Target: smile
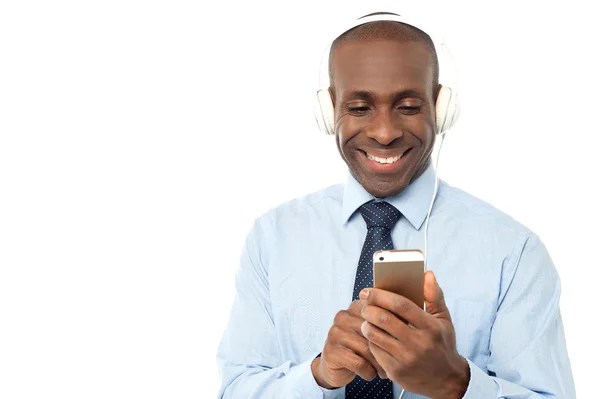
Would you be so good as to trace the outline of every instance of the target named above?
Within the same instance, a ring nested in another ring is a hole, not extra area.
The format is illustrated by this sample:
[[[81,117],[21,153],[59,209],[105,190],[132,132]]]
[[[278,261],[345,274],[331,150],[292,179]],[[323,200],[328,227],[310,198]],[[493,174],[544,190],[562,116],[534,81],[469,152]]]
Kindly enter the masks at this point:
[[[398,155],[397,156],[384,158],[375,156],[367,152],[366,151],[366,155],[369,160],[375,161],[381,164],[391,164],[396,162],[401,159],[404,154],[405,153],[402,153]]]

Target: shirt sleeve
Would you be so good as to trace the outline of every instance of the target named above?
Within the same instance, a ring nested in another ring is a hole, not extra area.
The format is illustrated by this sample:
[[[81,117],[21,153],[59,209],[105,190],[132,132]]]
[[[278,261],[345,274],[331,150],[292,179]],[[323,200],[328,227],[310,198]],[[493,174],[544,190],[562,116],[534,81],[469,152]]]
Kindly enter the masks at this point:
[[[311,364],[317,353],[305,362],[295,364],[281,357],[277,333],[273,320],[268,281],[268,272],[261,258],[261,231],[258,221],[248,235],[235,280],[236,293],[227,328],[220,343],[217,355],[217,361],[221,377],[221,386],[217,398],[324,398],[328,399],[338,397],[340,390],[326,390],[317,384],[312,373]]]
[[[501,398],[512,399],[554,398],[561,399],[575,399],[574,383],[566,346],[564,331],[559,309],[560,281],[551,259],[545,247],[536,235],[531,235],[517,250],[513,257],[514,261],[509,265],[505,285],[491,334],[488,369],[486,373],[469,360],[471,375],[469,385],[464,399]]]

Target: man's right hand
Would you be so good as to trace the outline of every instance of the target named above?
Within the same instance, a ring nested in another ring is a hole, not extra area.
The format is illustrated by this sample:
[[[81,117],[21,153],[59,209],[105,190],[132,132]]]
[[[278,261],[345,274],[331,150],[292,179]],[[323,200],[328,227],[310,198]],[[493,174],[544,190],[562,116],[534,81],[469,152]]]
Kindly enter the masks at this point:
[[[357,374],[364,379],[370,381],[378,375],[382,378],[387,378],[383,369],[377,362],[369,349],[368,340],[362,335],[361,326],[364,320],[360,315],[363,304],[358,300],[353,302],[347,310],[338,311],[334,319],[334,324],[330,329],[321,355],[312,362],[311,369],[317,383],[322,387],[328,389],[334,389],[344,386],[352,381]]]

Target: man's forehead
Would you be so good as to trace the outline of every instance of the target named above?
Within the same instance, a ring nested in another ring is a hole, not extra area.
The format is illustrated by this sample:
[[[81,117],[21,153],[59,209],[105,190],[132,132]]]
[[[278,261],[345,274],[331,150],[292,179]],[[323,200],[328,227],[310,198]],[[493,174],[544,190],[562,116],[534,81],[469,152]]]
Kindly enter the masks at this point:
[[[354,78],[363,79],[367,78],[375,83],[378,79],[384,81],[410,79],[419,81],[431,79],[433,75],[433,69],[432,56],[424,44],[419,42],[404,42],[386,40],[382,41],[356,41],[345,43],[337,48],[332,61],[333,76],[336,81],[346,81]]]
[[[385,39],[365,39],[349,41],[339,45],[332,53],[332,60],[341,59],[346,62],[352,59],[361,60],[372,60],[388,58],[398,58],[416,60],[421,60],[424,62],[431,62],[433,57],[426,44],[419,41],[404,41]]]
[[[384,60],[381,67],[385,67],[388,62],[397,63],[408,60],[422,69],[424,74],[432,78],[427,83],[437,87],[439,69],[435,45],[427,33],[413,26],[394,21],[373,21],[356,27],[347,31],[334,40],[330,49],[328,64],[329,84],[335,86],[336,73],[358,73],[359,61],[363,61],[363,67],[365,63],[374,63],[378,60]],[[394,56],[385,61],[387,51],[393,51]],[[388,49],[380,50],[387,45]],[[363,68],[363,72],[368,69]],[[373,73],[373,69],[369,73]]]

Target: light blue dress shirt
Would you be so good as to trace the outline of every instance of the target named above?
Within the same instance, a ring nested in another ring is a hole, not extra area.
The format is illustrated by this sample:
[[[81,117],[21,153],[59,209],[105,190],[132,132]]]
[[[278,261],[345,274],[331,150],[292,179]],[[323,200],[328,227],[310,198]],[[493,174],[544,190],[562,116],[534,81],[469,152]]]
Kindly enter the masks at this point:
[[[333,186],[281,205],[257,219],[247,238],[236,277],[236,294],[228,326],[218,349],[217,358],[222,380],[218,398],[344,398],[344,388],[327,390],[318,386],[311,372],[311,362],[321,352],[336,312],[348,308],[351,302],[358,260],[367,231],[366,225],[357,208],[374,198],[350,175],[346,184]],[[467,359],[470,367],[470,381],[464,399],[509,398],[575,398],[575,391],[559,309],[560,281],[549,254],[540,239],[528,229],[490,205],[441,181],[429,223],[428,244],[428,269],[433,270],[444,293],[456,332],[458,352]],[[395,249],[424,249],[424,223],[434,189],[435,173],[431,165],[426,172],[399,194],[385,199],[403,214],[391,233]],[[423,397],[406,392],[403,399]],[[402,389],[394,383],[394,399]]]

